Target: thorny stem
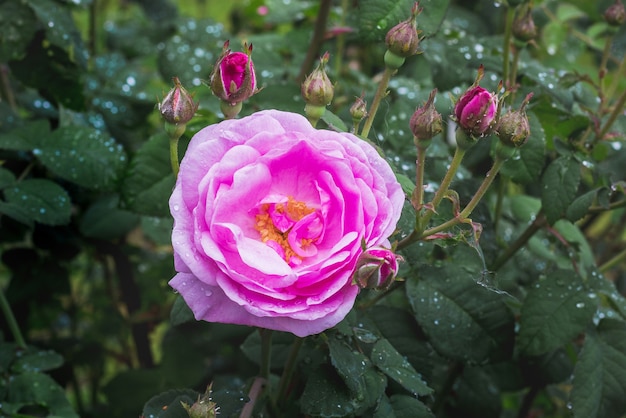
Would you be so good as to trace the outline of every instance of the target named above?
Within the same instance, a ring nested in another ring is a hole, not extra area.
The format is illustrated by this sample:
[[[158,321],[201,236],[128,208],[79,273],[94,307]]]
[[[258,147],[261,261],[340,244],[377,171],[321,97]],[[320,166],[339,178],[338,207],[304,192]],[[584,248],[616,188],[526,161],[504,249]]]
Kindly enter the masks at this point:
[[[509,80],[509,60],[511,41],[512,31],[512,27],[514,19],[515,13],[515,8],[510,6],[507,10],[504,38],[503,51],[503,79],[508,82]],[[504,87],[510,87],[509,85]]]
[[[437,226],[424,231],[421,235],[421,237],[426,237],[445,230],[460,223],[469,217],[470,214],[480,201],[492,183],[498,172],[506,160],[501,158],[496,157],[496,158],[492,167],[485,177],[481,185],[465,208],[456,217],[445,222]]]
[[[278,405],[280,405],[281,401],[285,399],[286,397],[297,360],[299,352],[304,342],[304,338],[296,337],[291,348],[283,373],[280,379],[276,403]]]
[[[239,418],[251,418],[257,401],[263,392],[266,386],[267,380],[264,378],[259,376],[254,379],[252,384],[248,393],[249,400],[242,409]]]
[[[3,313],[10,330],[17,344],[20,348],[25,349],[27,346],[12,310],[4,294],[4,291],[0,291],[0,307]]]
[[[319,51],[321,47],[326,29],[326,25],[331,6],[331,0],[321,0],[312,38],[308,48],[306,57],[300,69],[297,79],[298,84],[302,83],[309,72],[316,58],[319,54]]]
[[[499,256],[490,268],[490,271],[497,272],[505,263],[511,259],[513,255],[523,247],[530,239],[537,232],[547,224],[547,221],[542,211],[540,211],[533,221],[521,235],[508,247],[504,253]]]
[[[626,260],[626,248],[619,253],[603,264],[599,267],[599,272],[604,273]]]
[[[423,190],[424,169],[426,154],[426,148],[418,146],[417,149],[416,172],[416,181],[415,188],[413,192],[411,201],[415,209],[416,213],[416,222],[419,222],[421,208],[423,204]]]
[[[376,114],[379,106],[382,100],[387,94],[387,88],[390,80],[396,70],[386,67],[383,73],[382,78],[379,84],[366,119],[365,123],[361,132],[361,137],[367,138],[373,123]]]
[[[466,152],[466,148],[457,146],[453,157],[449,167],[436,193],[431,202],[432,208],[424,214],[419,224],[424,227],[427,226],[428,222],[434,214],[435,210],[447,192],[451,183],[459,168],[462,160]],[[424,234],[420,235],[424,237]]]
[[[608,119],[599,134],[597,139],[602,140],[609,130],[619,115],[621,115],[623,111],[624,107],[626,103],[626,89],[620,96],[611,113]]]

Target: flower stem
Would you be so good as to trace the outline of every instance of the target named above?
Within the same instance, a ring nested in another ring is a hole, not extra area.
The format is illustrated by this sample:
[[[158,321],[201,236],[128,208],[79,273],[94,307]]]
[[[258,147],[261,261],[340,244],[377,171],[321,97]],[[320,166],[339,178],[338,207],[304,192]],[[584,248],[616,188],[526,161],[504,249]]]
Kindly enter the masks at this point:
[[[599,267],[599,272],[604,273],[616,266],[625,260],[626,260],[626,248],[619,253],[603,264]]]
[[[259,330],[261,338],[261,360],[260,377],[268,379],[270,374],[271,354],[272,334],[272,330],[261,328]]]
[[[532,236],[544,226],[546,225],[546,219],[541,210],[536,216],[534,220],[514,243],[510,245],[502,255],[498,257],[490,268],[491,271],[496,272],[520,249],[529,241]]]
[[[507,12],[506,18],[504,38],[503,51],[503,78],[505,82],[509,82],[509,72],[510,64],[509,60],[511,41],[512,31],[512,27],[515,15],[515,7],[508,7]]]
[[[426,153],[426,148],[418,146],[417,149],[416,172],[416,181],[415,188],[412,194],[411,202],[416,211],[416,221],[419,220],[421,208],[423,204],[423,187],[424,169]]]
[[[332,0],[321,0],[319,9],[315,23],[314,31],[308,48],[306,57],[300,69],[297,79],[298,84],[302,83],[309,72],[316,58],[319,54],[320,47],[324,39],[324,35],[326,30],[326,25],[330,11]]]
[[[496,158],[492,167],[486,175],[481,185],[465,208],[461,211],[459,215],[437,226],[424,231],[421,235],[421,237],[426,237],[445,230],[460,223],[464,220],[468,218],[471,213],[483,197],[491,185],[493,181],[506,159],[496,157]]]
[[[286,398],[289,387],[291,380],[295,367],[300,349],[303,346],[304,338],[296,337],[291,348],[284,370],[279,383],[279,388],[277,393],[277,397],[276,404],[280,405],[281,401]]]
[[[379,106],[382,100],[387,94],[387,88],[390,80],[396,70],[386,66],[379,84],[365,122],[363,128],[361,132],[361,137],[367,138],[373,123],[376,114]]]
[[[626,103],[626,90],[620,96],[617,103],[614,107],[608,119],[604,125],[598,136],[597,140],[602,140],[609,130],[619,115],[623,114],[624,106]]]
[[[27,346],[20,329],[17,323],[16,319],[6,298],[3,291],[0,291],[0,308],[4,315],[10,330],[14,337],[15,341],[20,348],[26,348]]]
[[[185,131],[186,128],[186,124],[171,124],[165,121],[165,130],[169,137],[170,159],[172,170],[176,178],[178,176],[179,168],[178,145],[178,141]]]
[[[424,215],[419,222],[420,227],[426,227],[429,221],[434,214],[437,207],[447,192],[454,177],[460,166],[462,160],[466,152],[467,148],[457,146],[453,158],[447,171],[431,203],[432,207]],[[424,233],[419,235],[424,236]]]
[[[262,394],[266,386],[267,380],[262,377],[256,377],[253,382],[248,393],[249,401],[245,404],[240,413],[239,418],[251,418],[257,401]]]

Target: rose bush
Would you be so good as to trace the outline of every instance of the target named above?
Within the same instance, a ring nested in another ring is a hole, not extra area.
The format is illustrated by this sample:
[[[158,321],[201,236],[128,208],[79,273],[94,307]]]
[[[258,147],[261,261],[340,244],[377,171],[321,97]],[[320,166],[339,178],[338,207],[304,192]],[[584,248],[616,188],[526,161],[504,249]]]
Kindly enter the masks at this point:
[[[290,332],[300,337],[318,333],[340,322],[353,306],[358,290],[352,279],[354,269],[364,247],[387,245],[400,216],[404,194],[390,167],[371,145],[351,134],[314,129],[306,119],[296,114],[271,110],[204,128],[192,138],[180,168],[178,179],[170,200],[170,208],[175,222],[172,239],[177,274],[169,284],[181,294],[197,318],[208,321],[249,325]]]

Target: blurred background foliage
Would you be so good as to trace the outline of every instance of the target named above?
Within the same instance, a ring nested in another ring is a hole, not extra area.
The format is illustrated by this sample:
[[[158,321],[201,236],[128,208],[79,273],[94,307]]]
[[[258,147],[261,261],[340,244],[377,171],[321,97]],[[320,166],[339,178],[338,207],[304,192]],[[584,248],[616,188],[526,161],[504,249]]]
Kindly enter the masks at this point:
[[[409,14],[411,0],[341,0],[326,2],[299,0],[180,1],[154,0],[0,0],[0,249],[0,283],[15,320],[5,308],[0,347],[0,415],[82,417],[187,416],[178,401],[193,403],[209,384],[224,416],[238,415],[247,398],[247,383],[257,373],[260,337],[247,327],[196,322],[166,283],[174,275],[169,235],[172,227],[167,201],[174,182],[168,159],[168,145],[155,104],[166,94],[175,75],[200,103],[200,109],[183,138],[220,119],[219,103],[204,84],[227,38],[235,51],[245,41],[254,45],[253,56],[261,91],[244,105],[243,114],[271,108],[303,113],[299,82],[310,69],[309,41],[322,4],[330,4],[325,36],[314,58],[330,50],[329,76],[335,83],[335,98],[324,121],[334,129],[350,125],[349,107],[362,92],[371,101],[383,69],[384,33]],[[626,28],[611,29],[601,16],[612,0],[535,0],[531,11],[540,34],[531,44],[513,44],[519,90],[506,100],[514,106],[531,90],[535,95],[529,108],[532,136],[526,147],[504,167],[499,183],[472,217],[485,227],[478,246],[461,227],[453,240],[418,243],[404,251],[403,292],[391,292],[383,301],[373,292],[362,292],[360,302],[371,309],[354,311],[337,329],[305,341],[288,403],[280,406],[284,416],[469,417],[621,417],[626,409],[626,314],[624,258],[626,235],[623,209],[626,119],[624,115]],[[408,59],[392,81],[370,136],[411,187],[417,157],[408,124],[413,111],[437,88],[437,109],[449,116],[454,101],[473,81],[480,63],[487,69],[482,85],[493,91],[504,77],[503,45],[510,12],[518,2],[422,0],[422,54]],[[483,140],[469,152],[453,187],[464,200],[470,197],[491,165],[490,140]],[[425,191],[432,194],[447,168],[453,148],[442,134],[429,149]],[[283,334],[274,336],[272,372],[279,376],[294,338]],[[400,237],[412,231],[413,213],[408,209],[399,226]],[[531,234],[518,253],[505,252],[529,230]],[[453,207],[444,205],[432,222],[449,219]],[[621,107],[607,131],[601,131],[614,109]]]

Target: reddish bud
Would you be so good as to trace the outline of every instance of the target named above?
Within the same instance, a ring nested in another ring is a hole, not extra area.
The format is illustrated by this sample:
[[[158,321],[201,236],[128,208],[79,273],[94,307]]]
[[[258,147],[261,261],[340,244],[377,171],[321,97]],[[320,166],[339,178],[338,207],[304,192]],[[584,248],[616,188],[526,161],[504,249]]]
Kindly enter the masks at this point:
[[[304,81],[301,86],[301,93],[306,103],[307,104],[313,106],[322,106],[324,107],[330,103],[334,95],[334,88],[325,71],[325,66],[329,59],[329,54],[327,51],[320,59],[320,61],[317,67]]]
[[[377,289],[386,289],[394,280],[398,271],[398,261],[403,259],[390,250],[380,247],[367,249],[359,258],[357,262],[354,275],[354,279],[357,285],[362,288]]]
[[[521,147],[526,143],[530,134],[530,130],[529,121],[524,108],[532,96],[532,92],[526,97],[519,110],[511,111],[503,115],[500,119],[496,129],[498,137],[503,144],[513,147]]]
[[[515,38],[520,41],[525,42],[531,41],[532,39],[536,38],[537,34],[537,30],[530,8],[525,13],[518,15],[515,19],[512,26],[512,32]]]
[[[232,52],[228,49],[229,43],[227,40],[224,45],[223,51],[216,64],[210,78],[210,87],[213,93],[222,100],[233,106],[247,99],[256,93],[256,77],[253,63],[251,57],[252,49],[252,45],[244,45],[245,52]]]
[[[404,58],[414,55],[418,52],[420,39],[419,36],[420,31],[417,30],[416,16],[420,14],[422,10],[419,6],[419,3],[415,2],[413,7],[410,18],[401,22],[388,31],[385,40],[388,50],[396,56]]]
[[[478,71],[478,74],[474,83],[460,98],[456,104],[454,110],[457,122],[463,131],[472,137],[481,137],[490,134],[495,126],[497,114],[498,102],[497,96],[478,85],[484,74],[484,68],[481,64]]]
[[[417,108],[410,120],[409,125],[416,141],[422,141],[431,139],[442,131],[442,116],[435,108],[434,101],[437,90],[435,89],[430,93],[429,97],[424,106]]]
[[[198,108],[199,103],[194,103],[193,98],[182,85],[180,81],[177,77],[173,77],[174,86],[167,94],[163,101],[158,104],[158,108],[164,120],[173,125],[184,124],[191,120]]]
[[[626,11],[624,6],[621,0],[616,0],[615,3],[607,8],[604,14],[605,19],[609,25],[614,26],[621,26],[626,20]]]

